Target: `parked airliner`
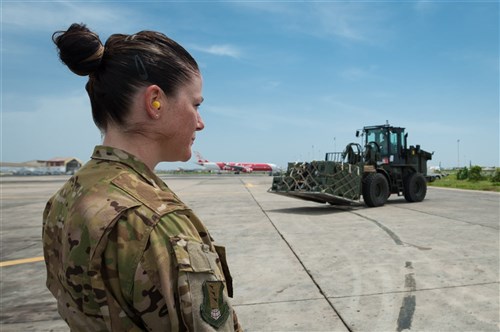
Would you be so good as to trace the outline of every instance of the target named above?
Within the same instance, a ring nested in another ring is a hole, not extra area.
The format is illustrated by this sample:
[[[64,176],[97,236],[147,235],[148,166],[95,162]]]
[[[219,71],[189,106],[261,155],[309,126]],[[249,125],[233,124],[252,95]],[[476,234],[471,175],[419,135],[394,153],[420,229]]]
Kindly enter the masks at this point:
[[[213,162],[203,158],[200,153],[196,152],[195,153],[197,159],[196,164],[202,166],[207,170],[222,171],[233,171],[238,174],[239,172],[250,173],[254,171],[264,171],[273,173],[279,171],[277,165],[269,163],[240,162]]]

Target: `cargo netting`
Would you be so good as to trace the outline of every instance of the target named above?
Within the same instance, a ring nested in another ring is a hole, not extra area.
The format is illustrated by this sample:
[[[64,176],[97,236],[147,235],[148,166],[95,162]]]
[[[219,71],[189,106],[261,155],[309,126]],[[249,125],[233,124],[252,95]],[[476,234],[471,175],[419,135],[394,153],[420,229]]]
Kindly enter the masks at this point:
[[[361,183],[361,179],[363,171],[362,165],[355,165],[343,162],[341,156],[332,153],[326,161],[320,161],[289,163],[287,171],[284,175],[274,177],[272,186],[270,192],[276,193],[319,202],[344,203],[359,200],[360,196]]]

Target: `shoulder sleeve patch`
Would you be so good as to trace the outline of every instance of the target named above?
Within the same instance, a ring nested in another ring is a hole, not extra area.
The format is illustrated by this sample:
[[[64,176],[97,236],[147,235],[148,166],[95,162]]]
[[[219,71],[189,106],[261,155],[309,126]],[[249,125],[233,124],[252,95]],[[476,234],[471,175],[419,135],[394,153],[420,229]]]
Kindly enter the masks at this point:
[[[188,208],[183,203],[179,201],[173,193],[156,188],[134,175],[129,173],[122,173],[111,182],[116,186],[126,192],[159,215],[164,215],[177,210],[183,210]]]
[[[229,306],[224,300],[223,292],[224,286],[223,281],[210,281],[208,280],[203,283],[202,289],[203,291],[203,302],[200,308],[201,317],[210,325],[217,329],[221,327],[226,321],[229,316],[230,312]]]

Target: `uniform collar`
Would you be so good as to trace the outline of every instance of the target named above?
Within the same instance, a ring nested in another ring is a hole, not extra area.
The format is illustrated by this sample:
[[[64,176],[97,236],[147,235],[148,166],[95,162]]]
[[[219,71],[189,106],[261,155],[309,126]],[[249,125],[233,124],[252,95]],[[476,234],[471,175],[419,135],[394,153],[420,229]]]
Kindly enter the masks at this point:
[[[91,157],[92,159],[97,160],[112,161],[121,163],[127,166],[143,177],[147,182],[156,187],[163,188],[166,186],[160,178],[152,171],[140,160],[135,156],[125,151],[120,149],[101,145],[99,145],[94,148],[94,151]]]

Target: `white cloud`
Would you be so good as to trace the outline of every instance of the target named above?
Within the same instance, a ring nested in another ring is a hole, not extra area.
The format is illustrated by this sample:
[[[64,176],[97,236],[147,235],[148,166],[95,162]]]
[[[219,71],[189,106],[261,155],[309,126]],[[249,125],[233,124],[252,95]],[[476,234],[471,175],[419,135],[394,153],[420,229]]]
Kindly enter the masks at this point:
[[[417,1],[416,1],[413,7],[416,12],[423,14],[432,13],[436,11],[437,9],[438,4],[434,2],[427,0],[419,0]]]
[[[205,46],[194,45],[190,47],[193,49],[202,52],[214,55],[221,56],[226,56],[234,58],[240,58],[241,54],[241,51],[236,47],[231,45],[225,44],[221,45],[217,45]]]
[[[389,36],[390,32],[384,28],[384,22],[388,19],[389,13],[385,7],[379,4],[375,3],[368,5],[364,4],[346,3],[340,3],[316,3],[312,12],[313,16],[312,20],[317,27],[319,33],[326,35],[333,35],[346,40],[370,43],[378,43],[382,42]]]
[[[366,38],[363,33],[361,23],[364,21],[360,12],[356,11],[349,7],[343,6],[323,6],[316,6],[314,13],[318,20],[318,24],[322,27],[324,32],[328,34],[333,34],[343,38],[355,40],[362,40]]]
[[[262,88],[265,90],[273,90],[277,88],[281,85],[281,82],[279,81],[269,80],[271,81],[267,81],[262,84]]]
[[[228,4],[232,5],[232,6],[241,8],[245,12],[252,10],[261,12],[265,12],[274,15],[282,15],[280,16],[287,15],[296,14],[296,11],[294,7],[289,5],[290,4],[286,1],[238,1],[236,2],[229,2]]]
[[[384,4],[375,2],[367,4],[363,2],[359,3],[339,1],[325,2],[298,3],[276,2],[271,3],[267,2],[246,2],[236,4],[247,10],[252,10],[261,12],[272,16],[277,27],[291,30],[297,32],[313,35],[317,37],[329,37],[334,36],[342,40],[361,42],[374,44],[382,42],[390,36],[391,32],[383,26],[385,22],[389,17],[390,12]]]

